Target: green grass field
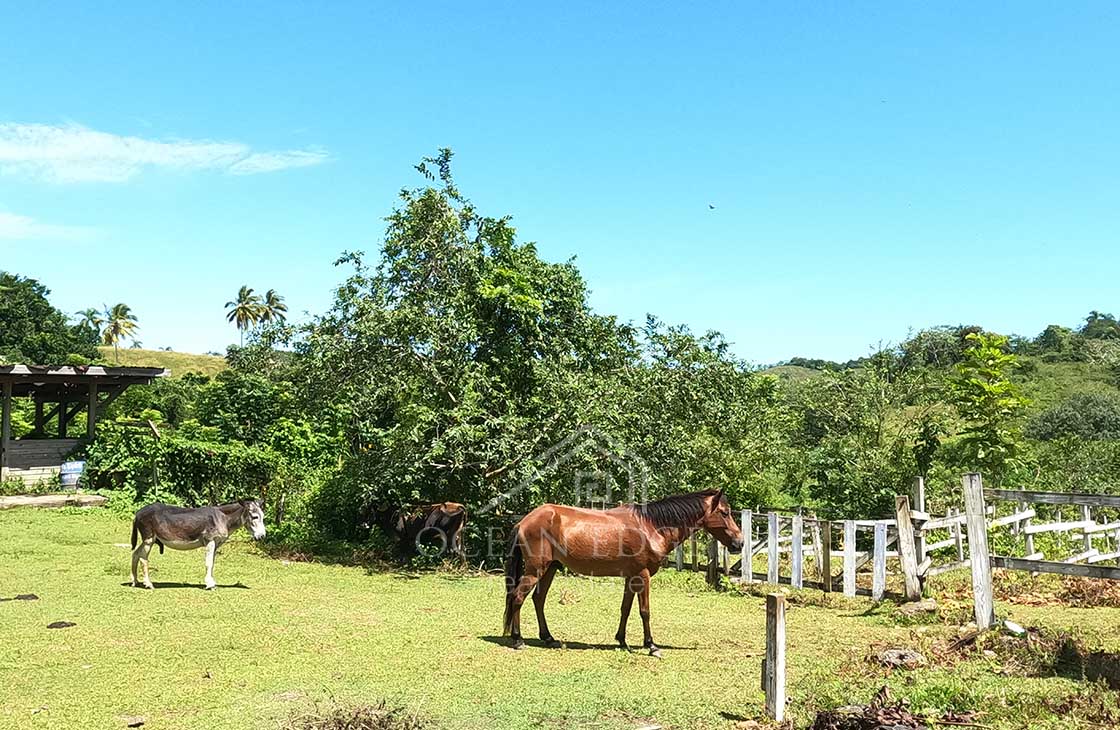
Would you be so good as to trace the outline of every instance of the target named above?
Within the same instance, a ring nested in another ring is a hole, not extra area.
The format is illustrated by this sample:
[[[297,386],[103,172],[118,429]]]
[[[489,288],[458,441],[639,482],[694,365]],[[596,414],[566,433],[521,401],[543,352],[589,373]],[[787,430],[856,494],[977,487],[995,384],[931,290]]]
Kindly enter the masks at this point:
[[[707,591],[698,577],[665,571],[656,578],[652,599],[655,637],[664,650],[664,660],[611,648],[621,590],[618,582],[559,576],[550,597],[550,624],[571,649],[510,651],[496,635],[501,627],[502,578],[435,573],[416,576],[267,558],[242,535],[222,548],[216,565],[217,591],[202,591],[203,551],[152,555],[154,592],[127,587],[129,522],[105,510],[25,511],[0,512],[0,598],[34,592],[39,601],[0,601],[0,728],[122,728],[128,715],[144,717],[146,730],[275,728],[292,716],[322,701],[390,703],[406,707],[442,728],[637,728],[652,722],[667,728],[733,728],[745,718],[760,717],[759,665],[764,645],[764,611],[761,597]],[[991,728],[1101,727],[1071,716],[1059,720],[1045,703],[1100,690],[1068,678],[1007,676],[998,661],[978,656],[956,665],[891,675],[864,660],[872,645],[922,646],[956,629],[948,625],[902,626],[888,607],[872,611],[869,602],[833,600],[829,607],[791,606],[789,614],[789,691],[797,727],[806,727],[813,709],[866,701],[884,682],[919,709],[986,709],[980,722]],[[1012,608],[1011,615],[1023,622],[1077,629],[1098,645],[1120,650],[1120,609]],[[529,609],[522,618],[526,636],[535,635],[535,622]],[[636,610],[630,626],[632,644],[641,642]],[[51,631],[46,624],[62,620],[77,625]]]
[[[180,377],[189,373],[196,373],[212,377],[228,367],[224,357],[157,350],[135,349],[119,349],[119,362],[120,366],[159,367],[170,369],[173,377]],[[103,359],[110,363],[116,364],[116,356],[112,347],[100,346],[99,350]]]

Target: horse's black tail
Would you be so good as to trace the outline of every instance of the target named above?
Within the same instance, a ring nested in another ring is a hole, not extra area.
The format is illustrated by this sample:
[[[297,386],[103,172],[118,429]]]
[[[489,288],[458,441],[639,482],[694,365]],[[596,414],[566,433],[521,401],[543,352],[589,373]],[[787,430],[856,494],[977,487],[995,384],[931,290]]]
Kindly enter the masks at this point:
[[[138,537],[139,531],[137,521],[134,519],[132,526],[131,541],[131,547],[135,550],[138,543]]]
[[[505,570],[506,590],[506,603],[503,628],[503,635],[509,635],[512,631],[512,624],[514,597],[516,589],[524,573],[524,560],[522,548],[520,544],[519,526],[513,529],[508,550]]]

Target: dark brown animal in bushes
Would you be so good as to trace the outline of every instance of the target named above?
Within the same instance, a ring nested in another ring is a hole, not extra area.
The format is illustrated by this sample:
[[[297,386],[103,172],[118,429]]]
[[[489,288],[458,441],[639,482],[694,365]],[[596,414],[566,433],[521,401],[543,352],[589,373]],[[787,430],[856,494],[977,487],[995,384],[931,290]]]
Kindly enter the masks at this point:
[[[365,526],[375,524],[396,540],[401,550],[410,555],[417,554],[420,545],[438,546],[440,554],[452,554],[465,561],[465,553],[462,536],[467,517],[466,509],[461,503],[443,502],[417,507],[409,510],[384,507],[373,512],[370,520]]]

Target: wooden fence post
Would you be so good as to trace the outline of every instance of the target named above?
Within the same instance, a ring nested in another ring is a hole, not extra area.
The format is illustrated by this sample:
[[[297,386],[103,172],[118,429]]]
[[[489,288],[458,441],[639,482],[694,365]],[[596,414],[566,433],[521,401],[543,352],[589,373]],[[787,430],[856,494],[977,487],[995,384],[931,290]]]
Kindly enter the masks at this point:
[[[775,512],[769,512],[768,517],[768,582],[775,585],[779,583],[779,528],[780,524],[779,519],[779,515]]]
[[[844,520],[843,562],[843,594],[848,597],[855,597],[856,591],[856,523],[852,520]]]
[[[1031,526],[1031,519],[1028,518],[1022,521],[1022,533],[1024,536],[1025,559],[1039,559],[1040,556],[1035,554],[1034,545],[1034,534],[1026,529]],[[1019,502],[1019,511],[1025,511],[1030,505],[1026,502]]]
[[[1093,533],[1085,532],[1083,540],[1084,548],[1085,551],[1089,551],[1093,549]],[[1092,521],[1091,507],[1088,505],[1082,505],[1081,508],[1082,517],[1083,521],[1088,522]]]
[[[795,514],[792,519],[792,530],[793,534],[791,548],[791,585],[795,588],[803,588],[803,538],[804,534],[803,519],[802,514]]]
[[[691,556],[691,570],[694,572],[699,569],[698,548],[696,535],[693,533],[690,538]]]
[[[832,523],[828,521],[824,521],[819,525],[821,532],[821,537],[820,544],[822,553],[821,570],[821,578],[824,592],[829,593],[832,591],[831,559],[832,543]]]
[[[921,588],[918,576],[918,563],[915,553],[916,542],[915,537],[915,531],[912,523],[908,497],[900,495],[896,497],[896,517],[898,537],[897,543],[900,563],[904,577],[906,598],[910,601],[920,600],[921,595]]]
[[[988,547],[986,510],[981,475],[977,473],[968,473],[962,479],[964,494],[969,550],[974,596],[975,618],[978,629],[985,630],[991,628],[995,621],[990,557]]]
[[[741,513],[741,530],[743,537],[743,546],[741,550],[741,576],[744,583],[753,583],[753,544],[752,521],[752,511],[744,509]]]
[[[684,562],[683,557],[683,544],[678,544],[674,551],[675,568],[679,571],[683,570],[683,566]]]
[[[710,538],[708,544],[707,556],[708,560],[706,571],[706,578],[709,585],[716,586],[719,584],[719,558],[718,541],[714,538]]]
[[[914,478],[912,508],[920,512],[926,513],[927,511],[924,477],[920,476]],[[916,533],[916,555],[917,563],[920,564],[924,562],[927,556],[926,551],[926,539],[924,530],[918,530]]]
[[[952,531],[959,562],[963,562],[965,558],[964,545],[962,537],[962,530],[960,522],[956,522],[953,526]],[[960,513],[956,508],[951,510],[951,514],[955,516]]]
[[[815,513],[812,517],[810,532],[811,543],[814,553],[816,574],[819,576],[823,575],[822,549],[821,546],[821,522],[816,519]]]
[[[763,679],[766,713],[776,722],[783,722],[785,707],[785,645],[786,641],[785,620],[785,597],[780,594],[768,594],[766,598],[766,656],[764,666]]]
[[[882,600],[885,591],[886,569],[886,557],[887,525],[882,522],[876,522],[874,529],[873,558],[873,577],[872,598],[876,601]]]

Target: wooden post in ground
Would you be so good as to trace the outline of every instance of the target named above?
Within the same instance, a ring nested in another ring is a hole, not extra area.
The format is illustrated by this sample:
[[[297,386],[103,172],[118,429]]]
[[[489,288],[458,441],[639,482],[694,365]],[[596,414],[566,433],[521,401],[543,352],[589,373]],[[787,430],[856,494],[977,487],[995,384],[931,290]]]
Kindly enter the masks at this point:
[[[763,681],[766,714],[776,722],[783,722],[786,701],[785,696],[785,645],[786,641],[785,620],[785,597],[780,594],[769,594],[766,598],[766,656],[764,664]]]
[[[678,544],[674,551],[675,568],[679,571],[683,570],[684,559],[683,558],[683,544]]]
[[[63,439],[67,438],[68,420],[68,403],[66,397],[65,385],[60,388],[60,400],[58,414],[58,438]]]
[[[921,596],[921,587],[918,575],[918,563],[915,551],[916,547],[915,532],[911,518],[909,503],[907,496],[899,495],[896,499],[896,517],[898,536],[897,543],[900,563],[904,577],[906,600],[913,601],[919,600]]]
[[[964,545],[962,537],[962,530],[960,522],[955,522],[952,528],[956,551],[958,556],[958,561],[963,562],[965,558]],[[960,512],[955,508],[950,511],[951,515],[955,516]]]
[[[88,393],[87,416],[87,425],[86,432],[87,438],[91,440],[95,437],[98,405],[98,387],[96,382],[90,382]]]
[[[792,521],[791,566],[791,585],[795,588],[803,588],[803,538],[804,528],[802,515],[799,513],[793,516]]]
[[[768,576],[767,581],[772,584],[779,584],[779,578],[779,515],[775,512],[768,513],[768,534],[767,538],[768,550]]]
[[[887,525],[882,522],[876,522],[874,529],[873,558],[873,577],[872,598],[876,601],[882,600],[885,591],[886,573],[886,557]]]
[[[856,523],[852,520],[844,520],[844,530],[843,555],[843,594],[848,597],[854,597],[856,593]]]
[[[1083,540],[1084,550],[1089,551],[1093,549],[1093,538],[1092,533],[1085,532]],[[1081,505],[1082,520],[1088,522],[1092,520],[1091,507],[1088,505]]]
[[[811,544],[814,552],[816,572],[818,576],[823,576],[823,563],[821,543],[821,523],[813,514],[810,531]]]
[[[824,592],[829,593],[832,591],[831,557],[832,547],[832,523],[828,521],[824,521],[819,524],[821,537],[820,543],[821,555],[821,578]]]
[[[986,510],[981,475],[977,473],[968,473],[962,479],[963,485],[969,550],[974,596],[975,618],[978,629],[983,630],[991,628],[995,622],[993,591],[990,558],[988,546]]]
[[[719,558],[718,541],[714,538],[710,538],[708,543],[706,577],[707,581],[710,586],[719,586]]]
[[[914,479],[912,502],[911,508],[923,513],[927,512],[924,476],[919,476]],[[916,539],[915,543],[916,551],[916,559],[918,564],[923,563],[927,557],[926,550],[925,530],[918,530],[916,533]]]
[[[743,583],[749,583],[753,582],[753,554],[752,511],[745,509],[741,511],[741,530],[743,537],[743,546],[741,550],[741,575]]]
[[[691,569],[693,572],[698,571],[698,547],[695,533],[690,537],[691,557]]]
[[[11,436],[11,419],[13,386],[11,382],[4,382],[0,391],[0,480],[7,476],[7,467]]]
[[[1022,533],[1024,536],[1025,559],[1039,559],[1040,556],[1035,555],[1034,544],[1034,532],[1030,532],[1026,529],[1031,526],[1031,519],[1028,518],[1022,521]],[[1019,511],[1026,511],[1029,506],[1028,502],[1019,502]]]

